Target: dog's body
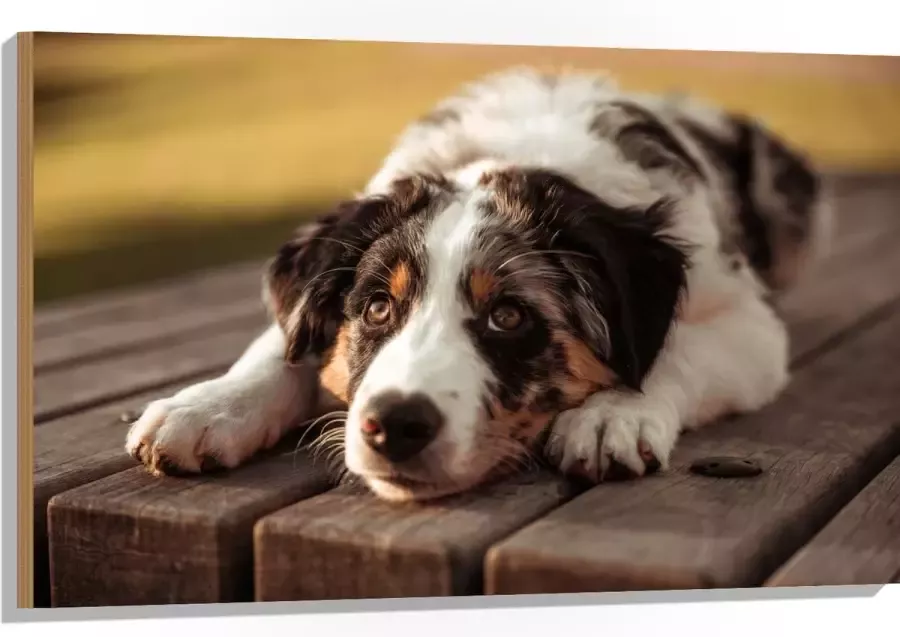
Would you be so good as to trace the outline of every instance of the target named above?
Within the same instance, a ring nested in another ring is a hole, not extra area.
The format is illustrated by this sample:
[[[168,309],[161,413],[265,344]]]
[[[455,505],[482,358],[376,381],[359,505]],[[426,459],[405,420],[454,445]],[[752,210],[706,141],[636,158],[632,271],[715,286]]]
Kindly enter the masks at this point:
[[[732,413],[757,409],[775,398],[788,380],[787,331],[767,302],[770,294],[791,287],[827,237],[829,219],[818,179],[803,158],[753,121],[687,102],[623,93],[608,79],[592,75],[545,75],[519,70],[490,77],[445,102],[406,131],[364,192],[328,217],[307,226],[270,263],[264,294],[275,321],[227,374],[151,404],[129,433],[127,449],[154,471],[201,471],[206,457],[233,468],[332,401],[349,405],[343,437],[346,467],[387,499],[423,499],[472,488],[541,448],[563,471],[599,481],[624,468],[636,476],[666,464],[680,432]]]

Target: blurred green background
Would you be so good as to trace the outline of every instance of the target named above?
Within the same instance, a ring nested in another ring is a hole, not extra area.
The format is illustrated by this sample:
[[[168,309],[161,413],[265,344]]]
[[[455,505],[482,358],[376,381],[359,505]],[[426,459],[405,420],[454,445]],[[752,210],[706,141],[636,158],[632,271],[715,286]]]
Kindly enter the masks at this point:
[[[827,169],[863,171],[900,171],[900,58],[561,48],[63,34],[40,33],[35,37],[35,304],[167,278],[195,269],[269,255],[304,216],[315,214],[363,186],[405,124],[428,109],[433,102],[482,74],[522,63],[550,70],[561,67],[610,70],[627,89],[688,91],[738,111],[751,113],[809,152]]]

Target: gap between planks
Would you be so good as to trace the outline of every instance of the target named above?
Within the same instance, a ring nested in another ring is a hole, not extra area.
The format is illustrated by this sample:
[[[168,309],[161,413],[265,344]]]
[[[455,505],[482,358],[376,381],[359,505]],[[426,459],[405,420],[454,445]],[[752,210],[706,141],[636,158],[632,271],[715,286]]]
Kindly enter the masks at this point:
[[[92,361],[73,369],[63,369],[47,372],[35,378],[34,384],[35,402],[35,423],[38,424],[88,408],[176,382],[182,382],[215,372],[223,372],[233,364],[256,336],[265,329],[265,322],[258,317],[252,317],[226,330],[144,351],[126,353],[119,356]]]
[[[900,574],[900,455],[882,471],[816,535],[766,582],[766,586],[870,585],[891,583],[896,574]],[[900,412],[896,419],[900,426]]]
[[[132,292],[100,302],[79,301],[42,316],[56,316],[55,320],[45,319],[44,329],[35,328],[35,371],[38,376],[45,372],[106,357],[113,357],[131,351],[149,348],[218,329],[226,329],[228,325],[253,317],[264,317],[265,311],[261,297],[261,269],[245,266],[219,275],[208,274],[202,278]],[[65,321],[66,314],[74,315]]]

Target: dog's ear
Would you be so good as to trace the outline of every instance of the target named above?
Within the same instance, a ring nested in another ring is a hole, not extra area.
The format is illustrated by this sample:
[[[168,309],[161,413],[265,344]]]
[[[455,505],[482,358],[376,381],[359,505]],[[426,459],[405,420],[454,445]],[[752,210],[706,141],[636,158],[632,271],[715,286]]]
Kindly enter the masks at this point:
[[[749,119],[735,116],[733,120],[738,131],[735,167],[742,196],[740,217],[744,232],[749,260],[773,289],[782,289],[795,281],[803,267],[814,252],[823,247],[827,239],[828,223],[827,211],[822,205],[822,184],[808,159],[784,140],[759,123]]]
[[[308,355],[320,356],[333,345],[344,318],[345,297],[353,286],[359,261],[376,239],[395,228],[406,217],[419,211],[428,202],[429,186],[424,179],[412,177],[392,183],[392,189],[386,194],[359,198],[342,202],[331,214],[301,228],[290,241],[284,244],[268,263],[264,279],[264,298],[269,310],[286,334],[288,341],[286,360],[295,364]]]
[[[737,114],[725,114],[724,121],[727,125],[714,130],[689,119],[681,119],[681,125],[707,153],[711,160],[725,173],[730,175],[740,229],[738,244],[753,268],[773,291],[782,290],[795,282],[806,264],[826,247],[831,234],[832,220],[828,192],[809,159],[774,132],[756,120]]]
[[[603,139],[613,141],[626,159],[635,163],[645,170],[650,171],[659,169],[666,170],[682,180],[705,178],[697,159],[682,137],[682,133],[661,116],[635,102],[620,100],[598,103],[588,129]]]
[[[329,347],[336,334],[341,322],[343,295],[353,282],[355,269],[363,249],[352,240],[347,241],[347,228],[366,206],[372,204],[364,200],[341,202],[332,214],[301,227],[290,240],[283,244],[267,265],[264,280],[264,299],[270,312],[286,334],[288,342],[286,360],[297,364],[306,354],[320,355]]]
[[[594,305],[583,304],[582,313],[602,313],[607,323],[608,339],[608,362],[622,382],[631,389],[640,390],[645,377],[655,362],[672,326],[686,282],[686,271],[689,255],[687,247],[666,236],[671,205],[668,201],[662,201],[647,210],[610,210],[598,201],[587,214],[582,215],[573,223],[571,236],[581,249],[594,256],[601,268],[588,278],[590,296],[584,300],[594,300]],[[582,268],[591,266],[582,262]]]
[[[529,179],[542,194],[532,201],[536,209],[548,211],[544,218],[552,239],[548,248],[552,251],[560,250],[563,265],[572,274],[571,311],[582,338],[596,356],[610,366],[623,384],[640,391],[644,379],[654,363],[667,338],[686,284],[686,274],[691,248],[666,235],[673,208],[669,201],[661,200],[647,210],[614,208],[562,177],[542,173]]]

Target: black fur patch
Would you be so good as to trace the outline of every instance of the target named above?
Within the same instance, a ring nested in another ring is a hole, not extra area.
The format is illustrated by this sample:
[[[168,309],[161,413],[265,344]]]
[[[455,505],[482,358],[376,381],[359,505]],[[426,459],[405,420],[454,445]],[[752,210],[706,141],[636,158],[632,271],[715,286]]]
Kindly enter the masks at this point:
[[[555,285],[568,310],[569,322],[566,328],[587,345],[598,359],[606,362],[627,386],[638,390],[663,345],[675,315],[676,308],[686,284],[687,247],[665,236],[669,222],[669,202],[662,200],[648,210],[623,210],[614,208],[562,176],[543,170],[515,170],[496,174],[490,183],[499,194],[492,213],[528,237],[532,248],[544,251],[544,259],[552,265],[556,277],[544,285]],[[602,336],[604,323],[608,328],[609,343]]]
[[[600,104],[590,126],[590,130],[595,134],[612,140],[617,144],[625,158],[636,163],[645,170],[668,169],[680,175],[685,175],[705,179],[705,175],[697,160],[677,138],[676,133],[652,112],[634,103],[619,101]]]
[[[714,168],[722,174],[731,188],[735,215],[740,225],[740,234],[737,238],[738,247],[747,257],[748,262],[770,286],[777,287],[774,274],[783,256],[778,249],[795,249],[808,239],[816,221],[814,205],[819,194],[820,184],[817,175],[808,165],[806,159],[771,132],[746,117],[731,115],[729,120],[734,138],[726,139],[689,120],[682,120],[680,124],[705,152]]]

